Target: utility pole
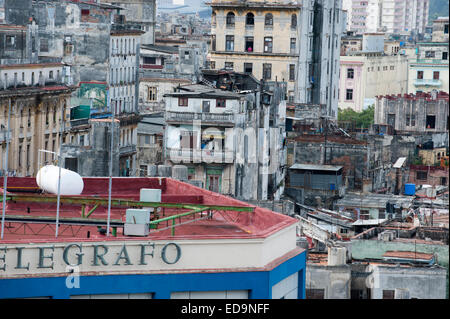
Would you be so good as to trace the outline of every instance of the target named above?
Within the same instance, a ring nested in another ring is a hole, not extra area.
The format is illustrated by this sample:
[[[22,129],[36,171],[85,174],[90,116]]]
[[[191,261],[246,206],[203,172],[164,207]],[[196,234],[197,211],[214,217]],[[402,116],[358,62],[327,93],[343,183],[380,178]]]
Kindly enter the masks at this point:
[[[1,237],[0,239],[3,239],[4,235],[5,211],[6,213],[6,196],[7,188],[8,166],[9,149],[10,137],[10,133],[9,135],[10,128],[11,106],[11,97],[9,100],[8,118],[7,129],[5,134],[6,146],[6,151],[4,163],[4,167],[3,200],[2,220],[1,231]]]
[[[111,110],[112,115],[111,120],[111,134],[110,153],[109,174],[109,181],[108,202],[107,223],[106,236],[109,236],[110,221],[111,211],[111,197],[112,183],[113,161],[113,155],[114,127],[115,115],[115,111],[116,110],[112,109],[111,104],[109,100],[109,91],[108,89],[108,93],[107,102]]]

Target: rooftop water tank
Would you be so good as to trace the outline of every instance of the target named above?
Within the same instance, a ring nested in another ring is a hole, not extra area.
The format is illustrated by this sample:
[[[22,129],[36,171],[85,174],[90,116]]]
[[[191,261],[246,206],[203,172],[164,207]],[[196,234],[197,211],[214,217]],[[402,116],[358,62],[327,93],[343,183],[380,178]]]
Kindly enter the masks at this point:
[[[405,184],[405,186],[404,195],[408,195],[413,196],[415,195],[415,184]]]
[[[36,181],[39,187],[43,190],[49,193],[54,194],[58,194],[58,185],[59,167],[52,165],[46,165],[39,170],[36,177]],[[67,169],[61,168],[60,195],[79,195],[83,192],[84,185],[83,181],[80,175],[77,173]]]

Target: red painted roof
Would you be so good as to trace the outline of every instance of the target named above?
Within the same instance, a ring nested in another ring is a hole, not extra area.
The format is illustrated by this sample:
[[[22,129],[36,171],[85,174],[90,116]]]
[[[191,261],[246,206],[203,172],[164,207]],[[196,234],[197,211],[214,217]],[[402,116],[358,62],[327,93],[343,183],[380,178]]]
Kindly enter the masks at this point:
[[[186,239],[265,238],[297,222],[293,218],[216,193],[176,180],[168,178],[149,178],[119,177],[113,178],[112,187],[112,198],[139,200],[140,188],[149,188],[162,189],[162,203],[184,203],[223,206],[238,206],[255,207],[254,212],[215,211],[212,219],[205,219],[176,227],[175,236],[171,237],[171,229],[157,231],[151,230],[148,237],[131,237],[123,236],[122,229],[117,229],[117,237],[101,235],[97,232],[97,227],[79,226],[60,228],[59,235],[55,240],[55,225],[10,223],[5,223],[5,233],[3,242],[51,242],[66,241],[131,240],[148,239],[152,240],[163,239]],[[7,201],[6,215],[47,216],[56,217],[56,203],[39,203],[17,202]],[[90,177],[83,178],[84,184],[83,192],[80,196],[96,198],[108,198],[109,178],[99,178]],[[31,192],[38,190],[35,178],[15,177],[8,177],[8,193],[19,193],[19,190]],[[81,205],[62,204],[60,208],[60,218],[81,218]],[[107,206],[99,206],[89,218],[107,220]],[[126,208],[113,208],[111,210],[111,219],[125,220]],[[164,208],[165,217],[187,211],[183,210]],[[158,229],[164,228],[170,225],[165,222],[159,224]],[[181,222],[191,221],[193,216],[186,216]],[[41,194],[42,197],[56,197],[56,195]],[[0,177],[1,186],[4,178]],[[93,207],[86,207],[86,212]],[[90,238],[86,238],[89,230]],[[163,217],[161,212],[159,218]]]

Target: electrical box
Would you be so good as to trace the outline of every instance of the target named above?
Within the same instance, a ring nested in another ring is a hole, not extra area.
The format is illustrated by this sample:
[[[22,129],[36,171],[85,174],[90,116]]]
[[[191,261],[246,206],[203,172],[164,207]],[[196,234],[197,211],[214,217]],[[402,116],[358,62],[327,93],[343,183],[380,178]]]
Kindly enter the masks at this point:
[[[146,189],[144,188],[140,190],[140,201],[143,202],[156,202],[160,203],[161,201],[161,189]]]

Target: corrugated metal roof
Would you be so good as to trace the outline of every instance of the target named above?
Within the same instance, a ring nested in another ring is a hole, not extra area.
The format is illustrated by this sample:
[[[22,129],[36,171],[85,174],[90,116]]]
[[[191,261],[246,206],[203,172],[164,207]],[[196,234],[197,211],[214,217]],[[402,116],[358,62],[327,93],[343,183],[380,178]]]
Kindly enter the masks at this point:
[[[303,164],[302,164],[295,164],[291,166],[290,169],[307,170],[315,170],[328,171],[332,171],[336,172],[343,168],[342,166],[324,165]]]

